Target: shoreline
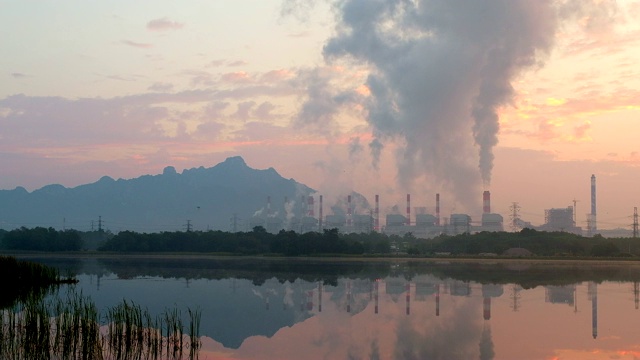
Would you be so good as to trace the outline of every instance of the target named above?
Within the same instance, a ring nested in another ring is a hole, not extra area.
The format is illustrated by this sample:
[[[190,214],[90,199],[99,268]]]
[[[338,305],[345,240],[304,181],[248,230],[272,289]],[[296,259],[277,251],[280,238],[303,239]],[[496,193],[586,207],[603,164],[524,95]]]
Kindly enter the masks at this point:
[[[396,262],[400,261],[411,262],[438,263],[472,263],[489,264],[493,263],[544,264],[566,264],[587,263],[595,265],[620,265],[625,264],[632,267],[640,266],[640,260],[625,258],[616,259],[608,258],[601,259],[597,258],[529,258],[477,257],[421,257],[399,256],[303,256],[296,257],[255,255],[233,255],[202,253],[128,253],[94,252],[1,252],[0,256],[12,256],[18,259],[31,259],[35,258],[86,259],[181,259],[186,260],[195,259],[236,260],[286,261],[305,262],[311,261],[316,262],[364,262],[368,261],[383,262]]]

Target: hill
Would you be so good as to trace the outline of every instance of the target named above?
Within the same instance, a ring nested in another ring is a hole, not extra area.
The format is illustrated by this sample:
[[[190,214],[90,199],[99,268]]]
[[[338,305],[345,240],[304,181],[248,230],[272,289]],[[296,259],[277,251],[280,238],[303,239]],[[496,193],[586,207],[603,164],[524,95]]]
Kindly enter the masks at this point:
[[[301,198],[315,192],[310,188],[292,179],[285,179],[272,168],[261,170],[250,168],[241,157],[231,157],[211,168],[191,168],[179,173],[172,167],[166,167],[162,174],[141,176],[133,179],[115,179],[105,176],[94,183],[68,188],[58,184],[48,185],[31,193],[21,187],[11,190],[0,190],[0,228],[7,229],[42,226],[60,229],[64,227],[82,230],[96,229],[100,226],[113,232],[128,230],[147,232],[186,230],[188,221],[193,230],[217,229],[226,231],[234,230],[234,222],[238,231],[247,229],[251,216],[266,209],[268,195],[272,198],[271,212],[283,217],[301,214]],[[285,209],[285,198],[290,200],[289,206]]]

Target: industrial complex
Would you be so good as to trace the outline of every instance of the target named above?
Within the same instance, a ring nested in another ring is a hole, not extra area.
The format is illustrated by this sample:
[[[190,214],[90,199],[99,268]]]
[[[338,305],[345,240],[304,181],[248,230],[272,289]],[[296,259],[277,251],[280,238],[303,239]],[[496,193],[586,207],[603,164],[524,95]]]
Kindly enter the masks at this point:
[[[282,230],[292,230],[298,232],[322,231],[326,229],[337,229],[342,233],[367,233],[372,231],[401,236],[410,233],[417,238],[430,238],[443,234],[453,235],[467,233],[502,231],[506,230],[517,231],[525,227],[545,231],[563,231],[583,235],[592,236],[597,233],[596,208],[596,177],[591,175],[591,212],[587,215],[588,223],[586,231],[576,225],[575,205],[564,208],[553,208],[545,210],[543,226],[534,226],[520,219],[517,213],[517,204],[514,204],[513,213],[506,224],[502,215],[491,211],[491,193],[485,190],[482,195],[483,207],[480,219],[473,219],[470,215],[462,213],[440,214],[440,194],[435,194],[433,213],[426,212],[427,207],[411,207],[411,194],[406,194],[406,210],[404,214],[397,211],[385,214],[383,223],[380,210],[380,195],[375,195],[374,206],[368,208],[360,213],[356,213],[352,195],[348,195],[341,206],[331,206],[333,213],[324,216],[323,195],[316,194],[301,196],[296,211],[292,211],[285,215],[271,211],[271,197],[267,198],[266,211],[258,211],[248,222],[249,229],[260,225],[269,232],[276,233]],[[285,198],[285,208],[294,208],[291,201]]]

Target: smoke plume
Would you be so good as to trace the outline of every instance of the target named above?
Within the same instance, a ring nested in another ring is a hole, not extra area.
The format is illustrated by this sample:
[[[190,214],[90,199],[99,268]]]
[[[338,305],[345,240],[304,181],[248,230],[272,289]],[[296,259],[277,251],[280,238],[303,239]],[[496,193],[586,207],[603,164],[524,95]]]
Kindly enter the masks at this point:
[[[541,63],[541,58],[551,49],[560,13],[557,4],[549,0],[345,0],[334,3],[337,22],[334,36],[324,46],[324,58],[331,63],[349,63],[359,67],[366,66],[368,73],[366,84],[370,94],[364,101],[367,119],[375,136],[369,147],[376,169],[385,143],[393,142],[402,146],[397,154],[398,176],[401,185],[410,186],[414,178],[426,178],[456,194],[458,200],[475,198],[481,184],[490,185],[494,157],[493,149],[498,142],[499,122],[497,108],[510,104],[514,94],[512,80],[525,69]],[[335,96],[324,100],[316,98],[322,92],[314,91],[308,94],[309,98],[298,120],[303,121],[305,113],[320,106],[323,114],[331,114],[336,103]]]

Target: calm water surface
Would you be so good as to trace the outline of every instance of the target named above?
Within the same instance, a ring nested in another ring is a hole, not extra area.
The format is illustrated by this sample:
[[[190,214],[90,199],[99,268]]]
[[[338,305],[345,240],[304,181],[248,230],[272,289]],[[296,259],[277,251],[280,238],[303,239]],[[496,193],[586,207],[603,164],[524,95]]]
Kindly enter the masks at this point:
[[[204,346],[199,359],[640,359],[640,321],[639,298],[640,264],[572,263],[535,264],[518,262],[460,263],[413,261],[346,261],[191,258],[128,258],[59,258],[33,259],[59,268],[65,273],[76,274],[80,282],[74,290],[91,297],[100,310],[114,306],[124,299],[131,300],[157,314],[174,307],[182,310],[199,308],[202,312],[201,334]],[[63,296],[68,288],[62,288],[57,296]]]

